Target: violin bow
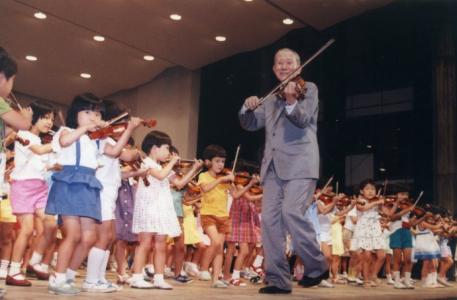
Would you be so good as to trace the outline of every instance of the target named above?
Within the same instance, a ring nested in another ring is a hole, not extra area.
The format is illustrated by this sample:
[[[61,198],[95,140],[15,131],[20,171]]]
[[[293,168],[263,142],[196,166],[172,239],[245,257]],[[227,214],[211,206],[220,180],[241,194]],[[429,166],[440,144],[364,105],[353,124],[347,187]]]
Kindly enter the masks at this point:
[[[316,198],[319,198],[325,190],[331,183],[333,180],[334,175],[333,177],[332,175],[324,186],[319,193],[318,193]]]
[[[11,90],[10,97],[11,95],[11,99],[17,107],[18,108],[20,109],[18,110],[22,110],[22,107],[16,97],[12,91]]]
[[[336,183],[336,190],[335,194],[338,195],[339,186],[339,182],[337,180]]]
[[[413,203],[413,207],[417,207],[416,206],[423,195],[424,191],[421,191],[416,200],[414,204]]]
[[[115,117],[107,122],[105,127],[107,127],[120,120],[125,117],[129,115],[129,113],[127,112],[125,112],[120,115],[116,117]]]
[[[62,126],[66,126],[65,120],[63,114],[62,110],[60,108],[57,113],[57,115],[60,121]]]
[[[237,162],[240,149],[240,146],[242,145],[238,145],[236,152],[235,158],[232,169],[232,173],[236,172],[235,171],[236,166]]]
[[[201,174],[202,170],[203,170],[203,166],[201,166],[200,169],[196,170],[195,172],[189,180],[189,182],[193,180],[194,178],[200,174]]]
[[[388,180],[387,178],[386,178],[383,185],[383,194],[382,192],[383,196],[385,196],[387,188]]]
[[[259,100],[260,100],[257,106],[258,107],[264,103],[268,97],[275,93],[278,89],[280,89],[284,87],[298,74],[302,71],[302,69],[310,63],[331,45],[336,41],[332,38],[325,44],[306,61],[300,66],[292,72],[281,82],[276,86],[267,94]]]

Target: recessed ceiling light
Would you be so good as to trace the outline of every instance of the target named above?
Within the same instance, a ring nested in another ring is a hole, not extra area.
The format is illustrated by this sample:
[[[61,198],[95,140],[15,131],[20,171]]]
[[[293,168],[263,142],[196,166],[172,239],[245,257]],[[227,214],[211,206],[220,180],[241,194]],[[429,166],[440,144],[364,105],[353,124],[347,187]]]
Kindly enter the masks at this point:
[[[149,61],[153,61],[155,59],[154,56],[149,55],[145,55],[143,58],[145,59],[143,60]]]
[[[170,19],[177,21],[181,20],[182,18],[182,16],[178,14],[171,14],[170,17]]]
[[[254,0],[243,0],[246,2],[252,2]]]
[[[87,73],[82,73],[79,75],[83,78],[87,79],[91,78],[91,74]]]
[[[38,59],[36,56],[28,55],[24,58],[26,58],[26,60],[31,61],[37,61]]]
[[[93,35],[93,39],[96,41],[101,42],[105,41],[105,38],[103,36],[99,35],[95,35],[94,37]]]
[[[371,149],[372,147],[373,146],[369,144],[365,146],[367,147],[365,148]]]
[[[219,42],[223,42],[226,41],[227,38],[224,36],[217,36],[216,35],[215,40]]]
[[[294,23],[294,20],[290,18],[286,18],[282,20],[283,24],[288,25],[290,25]]]
[[[40,19],[45,19],[47,18],[46,14],[45,14],[41,12],[36,12],[34,15],[35,18]]]
[[[384,172],[387,170],[384,168],[379,168],[379,171]]]

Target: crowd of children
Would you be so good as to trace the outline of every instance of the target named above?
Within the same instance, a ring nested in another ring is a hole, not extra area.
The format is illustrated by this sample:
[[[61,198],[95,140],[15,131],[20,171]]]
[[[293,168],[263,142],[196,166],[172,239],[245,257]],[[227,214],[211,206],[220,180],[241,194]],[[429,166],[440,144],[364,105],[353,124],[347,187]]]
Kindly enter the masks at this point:
[[[54,133],[54,109],[47,104],[35,102],[25,109],[13,110],[6,100],[10,95],[17,69],[16,64],[4,50],[0,48],[0,131],[3,142],[0,146],[0,178],[2,197],[0,209],[0,279],[4,279],[7,285],[30,287],[32,283],[27,276],[49,281],[49,292],[60,295],[75,295],[82,291],[101,293],[116,292],[124,285],[140,289],[172,289],[174,284],[190,284],[194,278],[207,282],[211,288],[239,287],[263,281],[263,253],[261,237],[261,209],[262,193],[258,175],[233,172],[226,168],[227,151],[218,145],[208,145],[203,152],[202,160],[195,160],[186,166],[168,134],[153,129],[144,138],[138,150],[130,136],[143,120],[132,116],[119,134],[98,135],[100,129],[111,125],[110,121],[122,113],[115,103],[102,100],[90,93],[76,95],[67,112],[65,123]],[[312,219],[331,277],[321,281],[320,287],[332,288],[339,284],[350,284],[375,287],[383,283],[378,277],[383,268],[387,283],[398,289],[413,289],[415,285],[411,275],[413,262],[422,261],[422,286],[429,288],[451,286],[445,275],[454,262],[448,243],[455,231],[456,224],[431,209],[425,213],[416,212],[416,205],[410,203],[408,188],[398,188],[394,197],[386,197],[380,194],[373,180],[364,180],[353,198],[333,193],[328,187],[316,191],[315,198],[304,217]],[[299,280],[305,268],[290,246],[286,254],[290,256],[295,279]],[[116,282],[109,282],[105,272],[112,267],[117,274]],[[84,263],[87,267],[80,286],[75,280]]]

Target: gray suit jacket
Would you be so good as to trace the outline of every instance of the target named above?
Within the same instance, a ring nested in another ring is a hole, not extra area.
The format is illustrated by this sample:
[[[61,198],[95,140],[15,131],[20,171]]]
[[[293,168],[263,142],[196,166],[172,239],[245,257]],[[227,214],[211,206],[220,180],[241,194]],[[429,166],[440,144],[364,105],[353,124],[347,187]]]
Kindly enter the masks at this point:
[[[266,172],[271,162],[274,162],[274,167],[279,178],[283,180],[300,179],[308,178],[317,179],[319,175],[319,152],[316,133],[317,129],[318,107],[318,90],[316,85],[311,82],[306,82],[307,89],[304,100],[298,102],[289,115],[285,108],[285,102],[274,95],[254,111],[247,111],[243,112],[243,108],[239,111],[239,116],[241,127],[250,131],[254,131],[265,127],[266,131],[266,141],[264,155],[261,168],[261,180],[263,181]]]

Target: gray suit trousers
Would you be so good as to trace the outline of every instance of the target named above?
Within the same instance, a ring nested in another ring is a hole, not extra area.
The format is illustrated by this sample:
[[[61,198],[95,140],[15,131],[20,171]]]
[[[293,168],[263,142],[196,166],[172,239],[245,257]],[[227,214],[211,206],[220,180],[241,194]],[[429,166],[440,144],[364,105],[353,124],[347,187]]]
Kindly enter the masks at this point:
[[[262,240],[265,252],[266,277],[269,284],[284,289],[290,290],[292,286],[290,270],[285,252],[286,236],[287,231],[291,236],[293,248],[296,254],[300,257],[303,262],[305,267],[305,271],[304,275],[311,277],[316,277],[328,270],[328,265],[320,249],[312,222],[305,214],[312,199],[316,184],[316,179],[304,179],[282,180],[276,175],[275,169],[273,163],[271,163],[265,176],[264,183],[264,190],[262,204]]]

